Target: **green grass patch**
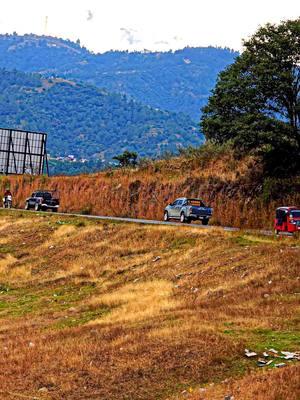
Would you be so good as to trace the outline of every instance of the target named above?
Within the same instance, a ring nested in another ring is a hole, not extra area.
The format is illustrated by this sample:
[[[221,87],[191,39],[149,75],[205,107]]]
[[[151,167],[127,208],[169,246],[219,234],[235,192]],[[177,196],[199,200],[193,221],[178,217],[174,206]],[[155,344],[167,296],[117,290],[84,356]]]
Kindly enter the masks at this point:
[[[196,238],[192,237],[180,237],[172,240],[170,244],[169,249],[175,250],[177,249],[194,247],[196,244]]]
[[[78,315],[68,316],[66,318],[62,319],[54,325],[55,330],[56,329],[62,329],[80,326],[85,324],[95,319],[100,318],[106,315],[110,312],[110,308],[104,306],[102,308],[94,310],[89,310],[82,312]]]
[[[14,252],[15,251],[15,247],[11,245],[6,244],[2,244],[1,246],[0,244],[0,254],[10,254]]]
[[[17,317],[29,314],[39,314],[64,310],[68,308],[92,294],[96,287],[92,284],[88,284],[84,285],[80,285],[67,286],[57,289],[39,290],[35,291],[26,289],[11,289],[7,291],[0,291],[0,318],[7,317]]]
[[[244,234],[246,235],[241,235],[230,237],[229,240],[234,243],[240,246],[251,246],[261,244],[275,244],[276,242],[272,239],[270,238],[250,235]]]
[[[283,350],[290,351],[295,351],[299,349],[300,345],[300,338],[299,331],[295,330],[276,331],[271,329],[258,328],[253,330],[241,329],[235,329],[234,326],[230,325],[232,323],[224,323],[227,329],[222,330],[222,334],[226,335],[237,340],[242,340],[245,344],[246,347],[252,349],[253,351],[260,352],[264,351],[267,349],[272,348],[279,351]]]
[[[264,350],[267,348],[273,348],[279,351],[283,350],[290,351],[295,351],[299,349],[300,343],[300,336],[299,331],[277,331],[269,329],[256,329],[251,332],[253,336],[251,342],[251,346],[258,351]]]

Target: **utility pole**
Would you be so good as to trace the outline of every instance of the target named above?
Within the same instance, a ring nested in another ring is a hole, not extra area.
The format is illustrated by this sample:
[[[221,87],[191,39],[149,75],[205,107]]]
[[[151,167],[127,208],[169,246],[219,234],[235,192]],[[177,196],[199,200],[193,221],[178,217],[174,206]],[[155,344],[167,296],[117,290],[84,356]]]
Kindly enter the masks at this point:
[[[45,16],[44,31],[44,35],[47,36],[48,32],[48,16]]]

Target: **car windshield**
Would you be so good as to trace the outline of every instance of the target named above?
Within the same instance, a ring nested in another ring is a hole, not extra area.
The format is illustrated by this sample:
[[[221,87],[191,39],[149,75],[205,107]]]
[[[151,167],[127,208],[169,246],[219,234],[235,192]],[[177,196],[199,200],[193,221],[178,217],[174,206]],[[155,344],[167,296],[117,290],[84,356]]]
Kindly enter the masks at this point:
[[[205,204],[199,199],[188,199],[187,201],[188,205],[193,206],[201,207],[205,207]]]
[[[45,199],[46,200],[48,200],[52,198],[51,193],[47,192],[37,192],[36,195],[36,197],[41,197]]]
[[[296,218],[300,218],[300,210],[295,210],[290,212],[291,217]]]

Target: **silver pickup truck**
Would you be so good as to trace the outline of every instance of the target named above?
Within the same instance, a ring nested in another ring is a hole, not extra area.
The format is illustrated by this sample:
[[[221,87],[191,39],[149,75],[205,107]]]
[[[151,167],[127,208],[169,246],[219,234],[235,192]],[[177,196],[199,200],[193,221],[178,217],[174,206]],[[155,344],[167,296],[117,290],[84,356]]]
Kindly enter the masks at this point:
[[[172,203],[167,206],[164,211],[164,221],[168,221],[170,219],[177,219],[181,221],[179,222],[185,223],[189,223],[193,220],[201,220],[203,225],[208,225],[209,220],[212,216],[212,208],[206,206],[201,199],[193,198],[178,198]]]

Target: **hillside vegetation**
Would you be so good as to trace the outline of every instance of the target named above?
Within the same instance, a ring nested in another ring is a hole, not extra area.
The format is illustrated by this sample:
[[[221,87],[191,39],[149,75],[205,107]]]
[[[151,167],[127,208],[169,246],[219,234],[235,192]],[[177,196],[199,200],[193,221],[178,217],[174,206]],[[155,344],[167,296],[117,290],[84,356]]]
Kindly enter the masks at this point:
[[[205,48],[187,48],[173,52],[129,52],[112,51],[101,54],[93,54],[79,44],[57,38],[32,35],[0,35],[0,67],[8,69],[15,69],[26,72],[38,72],[47,76],[58,76],[73,80],[75,79],[89,83],[113,92],[123,93],[153,107],[176,112],[184,112],[198,122],[201,108],[206,105],[210,92],[214,86],[218,73],[233,62],[238,53],[227,49],[209,47]]]
[[[198,230],[191,227],[156,227],[93,221],[39,213],[4,212],[0,213],[0,383],[0,398],[8,400],[31,398],[47,400],[76,399],[146,400],[221,399],[230,394],[236,400],[254,399],[259,400],[298,400],[300,395],[299,378],[299,362],[276,359],[267,367],[259,368],[256,363],[257,357],[248,360],[244,354],[245,347],[260,354],[267,349],[299,351],[299,240],[291,238],[275,238],[243,233],[227,233],[217,230]],[[286,367],[279,369],[274,365],[283,361]]]
[[[264,174],[271,176],[285,176],[292,174],[300,173],[300,27],[300,18],[293,20],[287,20],[277,24],[268,24],[258,28],[254,35],[244,41],[244,51],[233,64],[219,74],[218,80],[206,107],[204,107],[200,125],[206,139],[220,144],[229,143],[241,154],[258,154],[263,158],[264,168]]]
[[[61,200],[61,210],[67,212],[76,212],[88,214],[145,218],[162,220],[164,207],[178,197],[201,197],[208,204],[214,208],[213,224],[220,224],[224,226],[231,226],[257,228],[272,228],[275,210],[278,206],[300,204],[300,177],[281,179],[263,177],[261,160],[250,156],[239,159],[234,158],[233,150],[226,146],[218,147],[208,144],[197,150],[191,149],[187,151],[180,157],[157,161],[148,161],[136,168],[129,168],[110,170],[100,173],[74,176],[44,177],[3,177],[0,181],[0,191],[4,192],[5,187],[10,186],[14,196],[15,207],[24,207],[25,199],[34,190],[40,188],[57,189]]]
[[[112,94],[92,86],[58,78],[45,79],[36,74],[27,74],[15,71],[0,70],[0,126],[41,131],[48,133],[48,151],[55,156],[72,154],[78,157],[92,159],[99,164],[97,168],[103,167],[102,160],[108,162],[115,155],[125,150],[137,151],[141,157],[146,156],[157,157],[168,151],[176,152],[181,146],[198,145],[204,140],[195,123],[188,116],[154,109],[118,94]]]

